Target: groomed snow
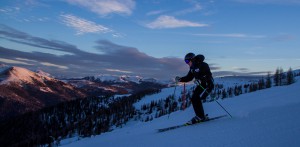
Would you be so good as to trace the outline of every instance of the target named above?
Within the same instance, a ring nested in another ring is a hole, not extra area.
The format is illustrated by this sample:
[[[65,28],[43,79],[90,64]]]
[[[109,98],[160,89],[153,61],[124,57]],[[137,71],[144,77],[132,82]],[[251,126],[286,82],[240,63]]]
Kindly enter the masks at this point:
[[[300,81],[288,86],[274,87],[270,89],[263,90],[234,97],[219,101],[231,114],[233,118],[228,117],[197,125],[185,127],[161,133],[157,133],[157,129],[183,123],[189,120],[194,114],[191,106],[184,111],[178,111],[171,114],[169,118],[166,116],[155,119],[150,122],[145,122],[131,121],[125,126],[103,134],[89,138],[84,138],[74,142],[77,138],[64,140],[60,143],[65,146],[78,147],[85,146],[94,147],[92,146],[115,147],[165,147],[169,146],[176,147],[193,147],[204,146],[217,147],[221,146],[234,147],[255,147],[259,146],[264,147],[270,146],[275,147],[280,147],[284,146],[291,147],[296,147],[300,146],[300,119],[299,115],[300,109]],[[226,114],[216,102],[204,103],[204,110],[211,116],[216,116]],[[174,92],[170,89],[165,91],[167,93]]]

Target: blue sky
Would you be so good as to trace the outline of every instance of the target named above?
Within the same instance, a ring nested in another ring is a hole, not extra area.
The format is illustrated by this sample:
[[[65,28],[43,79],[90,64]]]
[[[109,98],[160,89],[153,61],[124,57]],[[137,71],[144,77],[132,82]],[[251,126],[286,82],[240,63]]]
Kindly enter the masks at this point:
[[[277,67],[282,67],[285,71],[289,68],[300,69],[300,55],[299,51],[300,45],[300,0],[223,0],[219,1],[209,0],[148,0],[142,1],[126,0],[3,0],[0,3],[0,63],[4,64],[24,67],[34,70],[40,69],[56,76],[87,76],[100,74],[129,75],[135,75],[165,79],[173,78],[177,75],[185,75],[189,68],[183,61],[184,54],[191,52],[202,54],[206,57],[205,61],[209,64],[214,76],[231,75],[259,75],[274,72]]]

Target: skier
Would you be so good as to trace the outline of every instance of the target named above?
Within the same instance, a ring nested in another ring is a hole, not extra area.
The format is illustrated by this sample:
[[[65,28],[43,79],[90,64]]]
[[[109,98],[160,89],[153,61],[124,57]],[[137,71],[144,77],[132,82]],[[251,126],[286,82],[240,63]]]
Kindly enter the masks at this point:
[[[175,78],[176,82],[188,82],[194,79],[195,77],[195,82],[197,85],[193,92],[191,100],[194,111],[196,115],[196,116],[191,119],[191,120],[187,122],[188,125],[198,123],[204,121],[208,119],[204,112],[202,101],[203,100],[207,97],[214,87],[213,79],[212,74],[209,67],[207,63],[204,62],[205,57],[204,56],[200,54],[196,56],[194,53],[189,53],[185,55],[184,61],[189,65],[190,69],[187,75],[183,77],[178,76]]]

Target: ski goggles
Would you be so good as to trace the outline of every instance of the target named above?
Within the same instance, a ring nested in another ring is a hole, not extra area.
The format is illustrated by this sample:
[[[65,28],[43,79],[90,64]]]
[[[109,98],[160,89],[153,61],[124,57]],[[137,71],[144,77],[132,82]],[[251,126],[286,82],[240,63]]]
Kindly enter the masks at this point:
[[[185,63],[187,64],[191,61],[189,59],[185,59]]]

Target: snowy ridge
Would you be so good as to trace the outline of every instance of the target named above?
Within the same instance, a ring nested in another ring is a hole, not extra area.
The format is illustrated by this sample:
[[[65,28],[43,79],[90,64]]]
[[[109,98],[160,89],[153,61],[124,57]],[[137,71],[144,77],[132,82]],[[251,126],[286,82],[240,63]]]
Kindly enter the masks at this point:
[[[139,84],[142,82],[154,82],[152,83],[158,82],[158,80],[154,78],[146,78],[139,76],[122,75],[121,76],[117,75],[101,74],[99,75],[94,76],[91,78],[95,78],[93,79],[103,82],[107,82],[120,83],[124,83],[133,82]]]
[[[43,76],[46,77],[44,76],[51,77],[52,77],[50,73],[45,72],[41,70],[38,70],[35,72],[41,76]]]
[[[226,77],[220,77],[214,78],[214,82],[218,84],[222,84],[227,86],[228,87],[237,85],[242,84],[250,84],[254,82],[259,82],[257,81],[261,78],[260,77],[250,76],[228,76]]]
[[[43,83],[44,79],[51,80],[51,78],[39,74],[28,70],[24,68],[18,67],[12,66],[14,67],[12,67],[7,68],[1,72],[6,75],[3,75],[8,77],[4,80],[0,82],[0,84],[6,84],[10,82],[14,82],[18,83],[21,82],[34,83],[33,79],[36,80],[37,80],[42,83]],[[4,73],[5,72],[7,73]]]
[[[291,85],[275,87],[250,93],[219,101],[231,114],[233,118],[228,117],[197,125],[178,129],[162,133],[157,133],[157,129],[184,123],[195,115],[191,106],[184,111],[177,111],[171,114],[169,118],[166,116],[161,117],[149,122],[132,121],[122,128],[118,128],[113,131],[89,138],[84,138],[79,141],[72,142],[72,139],[61,141],[62,145],[75,147],[80,146],[109,146],[113,147],[124,146],[136,147],[143,146],[149,147],[158,146],[172,146],[176,147],[189,146],[220,146],[237,147],[244,146],[248,147],[257,146],[284,146],[295,147],[300,145],[299,135],[300,137],[300,120],[299,116],[300,108],[300,82],[298,77],[297,82]],[[205,112],[212,116],[216,116],[226,114],[215,101],[208,103],[204,103]],[[168,94],[172,93],[172,89],[168,89],[162,92]],[[73,138],[74,141],[79,138]]]

